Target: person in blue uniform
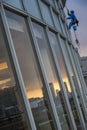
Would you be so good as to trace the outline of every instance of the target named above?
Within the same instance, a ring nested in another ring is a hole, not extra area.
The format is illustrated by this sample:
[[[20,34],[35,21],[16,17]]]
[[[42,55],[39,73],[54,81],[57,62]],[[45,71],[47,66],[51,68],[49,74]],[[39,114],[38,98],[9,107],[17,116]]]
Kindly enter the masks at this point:
[[[76,17],[74,11],[72,9],[69,13],[69,9],[68,12],[68,16],[70,16],[66,18],[71,20],[69,24],[69,28],[70,30],[73,25],[73,28],[76,32],[77,28],[79,22]]]

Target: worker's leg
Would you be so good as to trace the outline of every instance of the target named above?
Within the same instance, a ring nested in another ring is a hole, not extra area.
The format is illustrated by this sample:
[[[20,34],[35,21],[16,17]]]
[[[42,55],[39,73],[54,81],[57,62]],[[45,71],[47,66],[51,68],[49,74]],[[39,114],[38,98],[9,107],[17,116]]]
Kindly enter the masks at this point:
[[[69,28],[70,30],[73,24],[71,21],[69,24]]]

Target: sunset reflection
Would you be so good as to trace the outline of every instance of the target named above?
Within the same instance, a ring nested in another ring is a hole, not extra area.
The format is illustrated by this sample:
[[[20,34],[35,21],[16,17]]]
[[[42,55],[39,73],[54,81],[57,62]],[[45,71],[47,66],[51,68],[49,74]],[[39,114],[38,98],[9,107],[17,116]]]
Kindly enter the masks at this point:
[[[67,77],[65,78],[63,78],[63,83],[64,81],[67,85],[68,92],[72,93],[70,92],[72,92],[70,85],[70,84]]]
[[[0,70],[3,70],[8,68],[8,66],[6,62],[2,62],[1,64],[0,62]]]

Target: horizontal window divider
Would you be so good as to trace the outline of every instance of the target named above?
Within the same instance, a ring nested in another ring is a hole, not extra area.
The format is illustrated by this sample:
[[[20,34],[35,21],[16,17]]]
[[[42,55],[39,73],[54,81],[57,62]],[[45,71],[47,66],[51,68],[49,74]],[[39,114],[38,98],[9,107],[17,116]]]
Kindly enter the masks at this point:
[[[24,16],[28,17],[29,14],[25,11],[12,6],[13,5],[10,5],[6,3],[3,2],[2,4],[4,7],[6,9],[13,12],[18,14]]]

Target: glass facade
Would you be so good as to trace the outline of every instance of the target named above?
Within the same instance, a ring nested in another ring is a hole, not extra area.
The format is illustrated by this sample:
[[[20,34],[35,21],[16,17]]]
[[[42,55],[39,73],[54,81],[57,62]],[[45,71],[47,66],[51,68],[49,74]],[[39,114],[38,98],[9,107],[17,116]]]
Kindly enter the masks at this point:
[[[56,56],[58,64],[59,64],[62,76],[62,79],[65,85],[68,96],[70,103],[71,107],[74,117],[75,120],[77,125],[77,129],[80,125],[80,123],[77,112],[74,102],[72,95],[72,91],[68,77],[65,66],[62,54],[61,53],[60,46],[59,48],[59,43],[57,41],[57,37],[55,33],[51,32],[49,32],[50,42],[51,40],[52,48],[54,49]],[[73,75],[72,71],[68,58],[66,59],[67,61],[69,71],[71,74],[72,75]]]
[[[25,0],[26,7],[29,13],[38,18],[41,19],[41,15],[39,5],[37,0]]]
[[[17,8],[22,9],[23,9],[22,0],[13,0],[15,1],[9,0],[4,0],[5,2]]]
[[[86,95],[86,93],[83,89],[85,85],[82,75],[80,65],[78,68],[75,62],[78,60],[78,56],[76,56],[75,48],[72,43],[70,31],[68,29],[66,21],[63,19],[64,11],[60,4],[57,0],[13,0],[2,0],[0,3],[3,6],[0,6],[0,98],[1,96],[0,103],[0,130],[61,130],[87,130],[86,117],[87,112],[86,107],[86,102],[84,94]],[[71,65],[73,61],[73,66]],[[71,47],[69,44],[70,41]]]
[[[23,107],[24,106],[23,102],[21,98],[21,95],[18,83],[17,82],[15,79],[16,75],[13,74],[13,72],[11,64],[8,53],[7,54],[7,49],[5,37],[3,34],[3,31],[1,19],[0,17],[0,38],[1,36],[0,43],[0,130],[12,130],[10,129],[17,130],[24,130],[24,129],[28,130],[28,127],[26,119],[25,121],[26,118],[24,113],[25,111]]]
[[[69,130],[67,120],[66,118],[68,118],[66,114],[65,105],[64,107],[63,101],[64,103],[63,99],[61,89],[58,81],[57,78],[53,62],[51,56],[49,49],[49,48],[48,44],[49,45],[46,39],[45,33],[43,27],[40,26],[35,23],[33,23],[34,33],[37,40],[37,43],[39,48],[43,63],[46,74],[46,76],[50,89],[52,93],[53,98],[56,106],[57,112],[59,116],[60,121],[62,129],[64,130],[65,129]]]
[[[46,23],[52,26],[53,26],[53,22],[51,13],[50,8],[50,6],[49,6],[43,2],[41,0],[41,6],[43,18],[44,19]]]
[[[55,27],[56,27],[59,32],[62,33],[62,28],[59,20],[59,16],[54,12],[53,14]]]
[[[53,122],[51,116],[50,112],[48,108],[47,100],[46,96],[45,87],[42,83],[39,72],[36,62],[33,52],[29,36],[28,37],[28,32],[26,26],[25,19],[22,17],[7,11],[6,10],[6,14],[10,31],[11,33],[14,45],[18,59],[19,63],[23,78],[25,84],[27,97],[30,103],[31,108],[33,113],[36,124],[38,130],[40,129],[43,130],[47,129],[54,130]],[[19,25],[18,24],[17,29],[13,28],[13,26],[16,26],[16,23],[14,22],[15,23],[11,22],[14,21],[16,20]],[[11,24],[9,23],[13,23],[13,25],[12,27]],[[21,24],[21,29],[19,29],[20,27]],[[20,51],[19,53],[19,49],[20,47]]]

